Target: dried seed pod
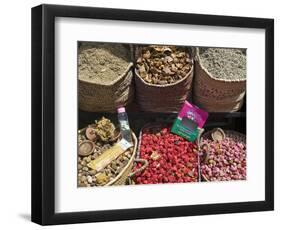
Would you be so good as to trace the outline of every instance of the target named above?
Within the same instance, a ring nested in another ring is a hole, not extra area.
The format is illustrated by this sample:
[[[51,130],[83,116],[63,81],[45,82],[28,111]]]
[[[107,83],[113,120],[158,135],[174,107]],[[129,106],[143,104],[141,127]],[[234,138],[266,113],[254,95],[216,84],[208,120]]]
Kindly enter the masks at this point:
[[[98,184],[105,184],[109,181],[109,177],[104,173],[98,173],[96,176],[96,180]]]
[[[144,54],[143,53],[143,58],[148,59],[149,59],[151,55],[149,50],[146,50]]]
[[[80,143],[84,141],[85,140],[86,140],[85,136],[80,134],[78,134],[78,143]]]
[[[172,49],[168,47],[166,47],[163,49],[163,53],[167,54],[165,55],[170,55],[172,53]]]
[[[143,62],[141,61],[143,61],[141,57],[139,57],[136,62],[139,64]]]
[[[177,63],[175,64],[177,68],[182,69],[183,68],[183,64],[179,63]]]
[[[166,80],[161,80],[163,81],[159,81],[160,86],[161,85],[165,85],[168,84],[168,81]],[[170,83],[170,82],[169,81],[169,83]]]
[[[166,63],[167,61],[168,63],[173,61],[173,58],[169,56],[166,56],[165,59]]]

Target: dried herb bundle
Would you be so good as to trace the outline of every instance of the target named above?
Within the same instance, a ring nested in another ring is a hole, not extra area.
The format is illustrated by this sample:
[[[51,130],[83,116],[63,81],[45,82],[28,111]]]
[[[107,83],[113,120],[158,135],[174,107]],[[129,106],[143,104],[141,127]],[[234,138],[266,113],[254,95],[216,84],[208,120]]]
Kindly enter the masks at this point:
[[[141,52],[140,56],[137,60],[137,69],[140,76],[145,82],[152,84],[160,85],[164,85],[174,83],[180,80],[185,77],[192,67],[192,61],[190,55],[187,51],[187,47],[165,46],[148,46],[144,47],[141,47]]]
[[[96,123],[94,127],[95,132],[98,137],[103,141],[109,141],[109,140],[114,138],[115,134],[115,129],[116,129],[114,125],[110,120],[103,117],[98,121],[96,121]]]

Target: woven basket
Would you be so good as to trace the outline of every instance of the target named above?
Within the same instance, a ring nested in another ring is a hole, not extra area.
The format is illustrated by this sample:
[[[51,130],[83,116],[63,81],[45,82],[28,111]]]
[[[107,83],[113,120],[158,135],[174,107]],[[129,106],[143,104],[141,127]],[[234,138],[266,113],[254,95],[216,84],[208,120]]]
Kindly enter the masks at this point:
[[[99,84],[93,83],[89,81],[79,79],[79,108],[82,110],[92,112],[112,112],[116,110],[116,107],[128,105],[133,99],[134,93],[133,74],[132,69],[133,63],[130,63],[127,68],[126,71],[110,84]]]
[[[225,136],[227,138],[233,138],[240,142],[246,143],[246,135],[243,134],[239,132],[231,130],[224,130]],[[200,151],[201,144],[204,138],[205,139],[211,139],[211,135],[212,131],[208,131],[202,135],[200,139],[199,150]],[[201,167],[200,169],[201,181],[209,181],[201,172]]]
[[[151,122],[153,123],[148,123],[142,127],[142,128],[139,134],[139,139],[137,155],[136,155],[139,160],[140,154],[140,148],[142,140],[142,133],[147,129],[161,128],[169,126],[172,126],[172,124],[168,122]],[[197,160],[198,158],[198,168],[197,166],[198,174],[198,181],[200,181],[200,172],[199,168],[200,164],[200,159],[198,154]],[[146,167],[148,165],[143,164],[143,167],[140,168],[140,171],[143,171]],[[138,172],[134,172],[131,176],[131,177],[135,175]],[[132,179],[133,183],[135,182]],[[198,132],[201,133],[201,131]]]
[[[246,80],[224,80],[215,78],[207,69],[202,66],[198,49],[197,50],[195,60],[195,74],[193,86],[193,101],[196,105],[209,112],[234,112],[239,110],[242,106],[244,102],[244,98],[246,89]]]
[[[151,84],[146,82],[140,77],[137,69],[135,67],[135,72],[136,78],[135,76],[136,90],[136,97],[137,103],[142,111],[159,112],[178,112],[185,100],[191,97],[192,84],[193,76],[193,70],[194,68],[192,64],[192,67],[185,77],[179,81],[171,84],[163,85],[159,85]],[[141,48],[136,48],[136,57],[141,52]]]

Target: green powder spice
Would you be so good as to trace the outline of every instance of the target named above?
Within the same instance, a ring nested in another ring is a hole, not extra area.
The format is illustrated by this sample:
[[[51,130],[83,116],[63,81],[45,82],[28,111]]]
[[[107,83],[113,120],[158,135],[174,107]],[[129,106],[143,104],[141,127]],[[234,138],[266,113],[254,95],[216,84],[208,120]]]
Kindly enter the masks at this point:
[[[200,57],[202,65],[216,78],[224,80],[246,80],[246,60],[245,49],[240,49],[220,48],[200,48]]]
[[[110,84],[126,71],[130,62],[130,53],[128,48],[121,44],[115,44],[93,43],[83,43],[79,48],[78,66],[79,70],[79,79],[88,81],[99,84]]]

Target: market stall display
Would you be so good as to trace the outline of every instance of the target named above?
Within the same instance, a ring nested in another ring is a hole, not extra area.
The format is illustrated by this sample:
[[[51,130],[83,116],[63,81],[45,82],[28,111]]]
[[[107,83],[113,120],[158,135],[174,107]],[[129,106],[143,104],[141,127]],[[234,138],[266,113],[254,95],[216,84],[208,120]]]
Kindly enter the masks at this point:
[[[245,105],[241,111],[236,113],[243,106],[246,87],[246,50],[225,48],[202,48],[165,45],[145,45],[94,43],[82,42],[79,48],[78,62],[79,92],[79,123],[83,124],[78,133],[78,187],[92,187],[113,185],[175,183],[210,181],[223,181],[246,180],[246,145],[245,136],[246,112]],[[223,127],[210,131],[212,127],[218,127]],[[136,88],[135,98],[133,96],[134,88]],[[134,56],[134,63],[130,62]]]

